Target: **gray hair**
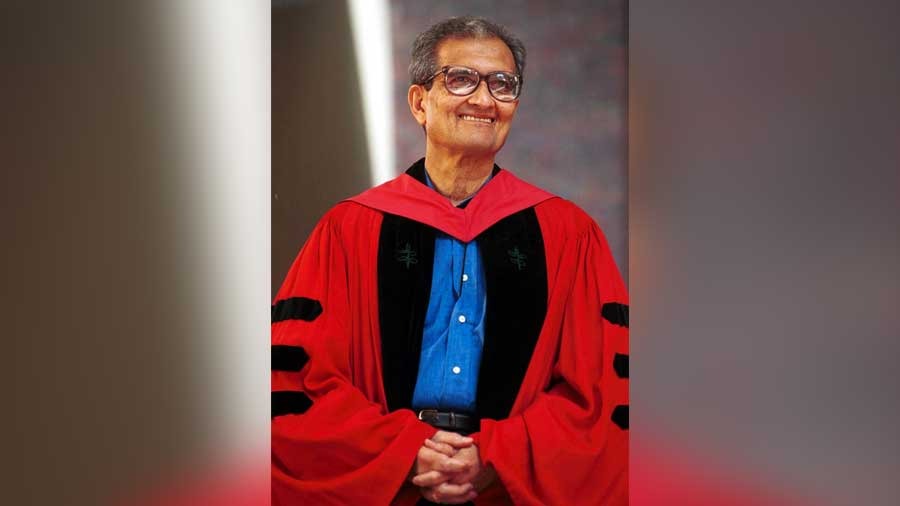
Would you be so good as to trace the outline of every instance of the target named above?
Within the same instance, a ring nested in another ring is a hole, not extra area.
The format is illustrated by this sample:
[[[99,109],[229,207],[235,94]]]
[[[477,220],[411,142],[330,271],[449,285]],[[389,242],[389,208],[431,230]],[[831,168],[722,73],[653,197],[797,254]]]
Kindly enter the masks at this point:
[[[520,76],[520,80],[524,85],[524,71],[526,59],[526,51],[523,43],[508,30],[502,26],[480,17],[466,16],[450,18],[435,24],[417,36],[412,47],[411,62],[408,69],[411,84],[425,84],[426,88],[430,88],[430,82],[425,82],[440,70],[437,65],[437,48],[442,41],[449,38],[497,38],[503,41],[511,51],[515,61],[516,71]]]

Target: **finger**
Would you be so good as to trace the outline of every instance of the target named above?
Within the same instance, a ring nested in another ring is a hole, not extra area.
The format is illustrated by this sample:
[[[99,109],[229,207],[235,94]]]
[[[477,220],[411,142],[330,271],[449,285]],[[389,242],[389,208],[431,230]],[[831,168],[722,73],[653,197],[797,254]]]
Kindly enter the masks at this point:
[[[442,498],[440,501],[428,499],[439,504],[464,504],[475,499],[478,495],[467,496],[469,495],[459,498],[456,497],[452,498]]]
[[[434,470],[414,476],[411,481],[415,485],[421,487],[434,487],[449,480],[449,476],[439,471]]]
[[[440,454],[441,457],[433,468],[442,472],[453,474],[467,471],[471,466],[466,462]]]
[[[421,490],[422,497],[434,503],[443,504],[462,504],[477,497],[477,493],[474,490],[460,495],[445,493],[435,488],[425,488]]]
[[[441,499],[439,495],[435,494],[433,490],[429,488],[421,489],[421,495],[427,500],[433,503],[441,504]]]
[[[442,471],[442,472],[455,474],[470,469],[470,464],[459,459],[450,457],[423,446],[418,453],[418,459],[426,464],[425,469]]]
[[[473,478],[475,477],[474,473],[470,471],[465,472],[454,475],[447,475],[448,477],[447,482],[454,484],[464,484],[470,482],[474,482]]]
[[[439,461],[443,457],[447,457],[447,456],[428,447],[424,445],[418,450],[418,458],[427,462],[428,463],[433,463]]]
[[[442,497],[457,496],[463,496],[468,495],[468,493],[474,490],[474,485],[469,482],[462,484],[454,484],[446,482],[433,487]]]
[[[457,448],[461,448],[471,446],[474,442],[473,438],[461,435],[453,432],[443,431],[438,430],[431,439],[436,442],[445,443]]]
[[[467,502],[472,501],[477,498],[478,494],[474,491],[470,492],[466,495],[462,497],[449,497],[438,494],[431,491],[433,489],[426,489],[422,492],[422,496],[429,501],[440,504],[463,504]]]
[[[437,493],[435,489],[430,487],[423,487],[425,488],[420,488],[420,492],[422,496],[426,499],[431,502],[440,504],[442,499],[439,493]]]
[[[425,441],[425,446],[431,449],[448,456],[451,457],[456,453],[456,448],[448,444],[444,443],[436,442],[427,438]]]
[[[449,444],[455,447],[465,447],[469,446],[474,442],[473,438],[453,432],[439,430],[432,436],[432,440]]]
[[[474,492],[474,487],[470,482],[463,485],[455,485],[448,483],[444,483],[432,488],[435,492],[435,494],[441,498],[441,502],[445,504],[460,504],[470,500],[470,495]]]
[[[434,465],[439,462],[445,459],[452,457],[438,451],[434,450],[424,444],[418,451],[418,458],[425,461],[427,463]]]

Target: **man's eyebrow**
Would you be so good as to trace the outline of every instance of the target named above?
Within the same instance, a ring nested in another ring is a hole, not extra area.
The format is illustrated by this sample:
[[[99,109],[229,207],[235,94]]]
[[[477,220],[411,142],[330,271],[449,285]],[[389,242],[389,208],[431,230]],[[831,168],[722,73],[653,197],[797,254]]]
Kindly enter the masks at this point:
[[[510,70],[504,70],[502,69],[486,71],[484,72],[470,65],[449,63],[445,64],[439,64],[437,68],[442,69],[445,67],[462,67],[478,71],[481,75],[496,73],[500,72],[513,74],[517,74],[516,69]]]

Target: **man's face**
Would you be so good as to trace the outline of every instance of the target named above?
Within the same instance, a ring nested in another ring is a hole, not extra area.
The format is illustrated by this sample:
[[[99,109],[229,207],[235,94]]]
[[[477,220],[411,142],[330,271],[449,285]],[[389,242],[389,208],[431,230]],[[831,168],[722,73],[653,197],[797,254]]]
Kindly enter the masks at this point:
[[[413,112],[419,122],[425,126],[428,143],[451,153],[479,155],[492,155],[499,151],[505,142],[519,101],[507,102],[497,100],[489,92],[483,79],[474,92],[467,96],[457,96],[446,90],[443,73],[434,79],[431,89],[424,92],[420,113]],[[495,71],[516,72],[515,63],[512,53],[503,41],[495,38],[483,39],[459,39],[449,38],[440,43],[437,54],[438,69],[447,65],[467,67],[476,70],[483,75]]]

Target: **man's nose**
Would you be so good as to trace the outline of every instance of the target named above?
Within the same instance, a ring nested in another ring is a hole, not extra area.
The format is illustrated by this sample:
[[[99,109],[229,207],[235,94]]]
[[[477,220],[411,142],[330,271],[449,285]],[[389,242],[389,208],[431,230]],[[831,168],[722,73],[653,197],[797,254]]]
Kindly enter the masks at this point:
[[[469,97],[468,102],[473,105],[477,105],[483,107],[488,107],[493,106],[493,99],[488,89],[486,81],[481,80],[473,93]]]

